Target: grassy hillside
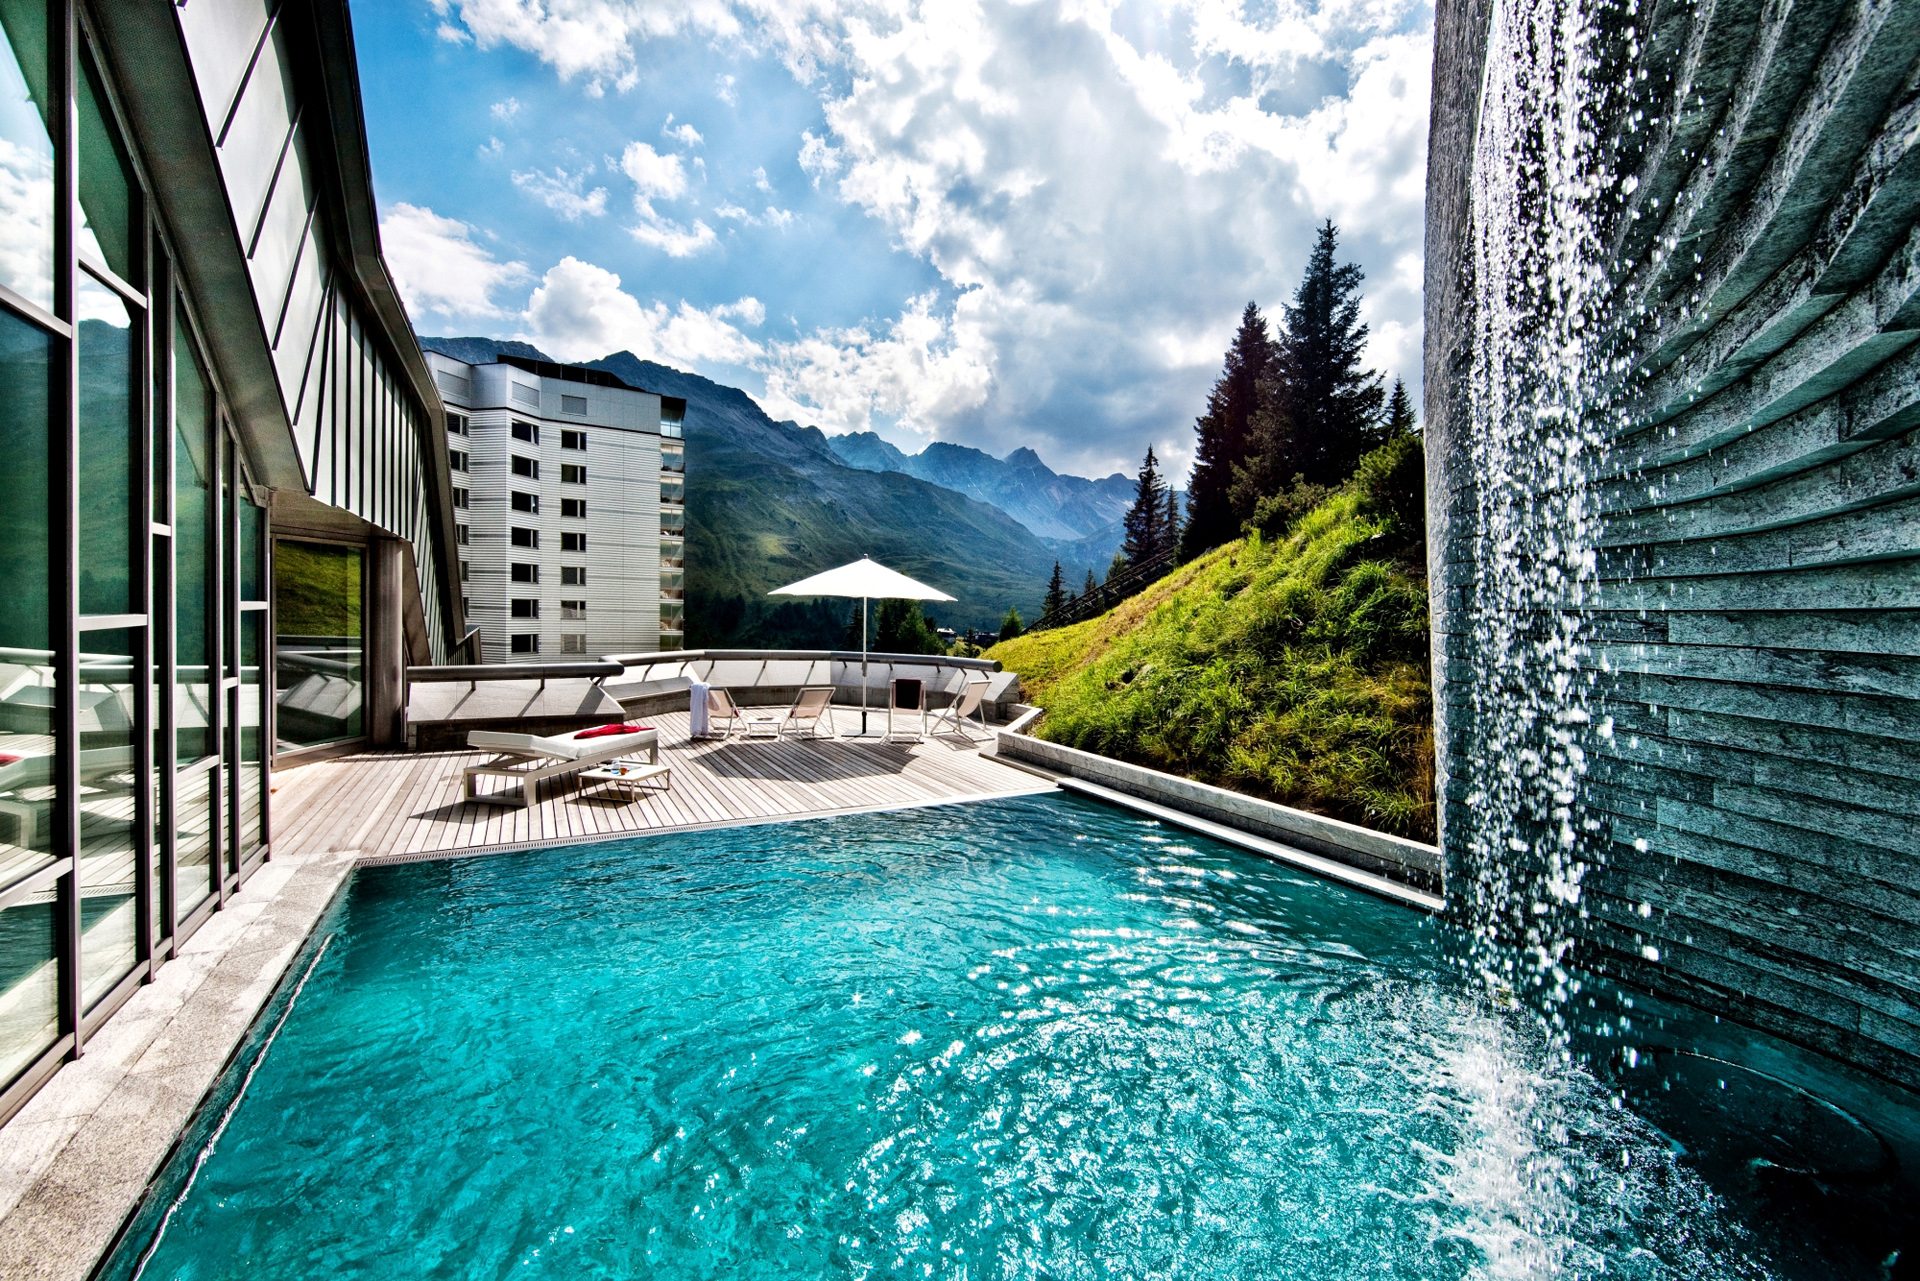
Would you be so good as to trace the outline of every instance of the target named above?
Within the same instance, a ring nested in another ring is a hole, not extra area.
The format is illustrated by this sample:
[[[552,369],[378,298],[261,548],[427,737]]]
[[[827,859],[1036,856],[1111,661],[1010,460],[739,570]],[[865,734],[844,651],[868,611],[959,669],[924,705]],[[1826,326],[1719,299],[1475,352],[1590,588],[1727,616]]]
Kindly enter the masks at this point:
[[[1427,596],[1421,547],[1393,533],[1392,517],[1374,517],[1350,489],[1335,494],[1275,539],[1254,535],[1206,554],[1104,616],[1067,628],[1020,637],[987,651],[1021,676],[1030,701],[1048,710],[1037,729],[1041,737],[1418,839],[1434,839]]]

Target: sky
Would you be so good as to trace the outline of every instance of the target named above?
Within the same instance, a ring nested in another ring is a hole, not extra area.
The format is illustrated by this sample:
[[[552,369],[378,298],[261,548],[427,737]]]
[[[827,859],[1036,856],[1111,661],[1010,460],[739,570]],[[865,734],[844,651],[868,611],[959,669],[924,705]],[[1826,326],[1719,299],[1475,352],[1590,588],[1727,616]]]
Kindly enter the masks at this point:
[[[1061,473],[1134,472],[1148,446],[1177,477],[1190,467],[1197,417],[1246,301],[1279,318],[1324,219],[1340,228],[1342,258],[1363,266],[1369,363],[1418,394],[1425,156],[1432,21],[1431,0],[980,0],[358,0],[352,5],[385,253],[420,333],[524,338],[561,360],[590,360],[621,349],[747,389],[771,414],[834,432],[873,430],[910,454],[939,439],[1003,455],[1027,445]]]

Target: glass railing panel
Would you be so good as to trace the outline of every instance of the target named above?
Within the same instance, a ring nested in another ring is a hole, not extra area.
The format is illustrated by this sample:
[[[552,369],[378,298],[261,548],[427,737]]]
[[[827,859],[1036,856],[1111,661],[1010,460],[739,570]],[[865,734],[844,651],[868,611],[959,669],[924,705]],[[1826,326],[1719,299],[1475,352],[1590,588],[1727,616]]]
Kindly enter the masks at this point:
[[[132,654],[136,636],[131,630],[117,629],[82,632],[77,703],[80,845],[81,945],[83,1005],[89,1008],[133,968],[136,960],[135,825],[138,781],[135,772],[135,687]]]

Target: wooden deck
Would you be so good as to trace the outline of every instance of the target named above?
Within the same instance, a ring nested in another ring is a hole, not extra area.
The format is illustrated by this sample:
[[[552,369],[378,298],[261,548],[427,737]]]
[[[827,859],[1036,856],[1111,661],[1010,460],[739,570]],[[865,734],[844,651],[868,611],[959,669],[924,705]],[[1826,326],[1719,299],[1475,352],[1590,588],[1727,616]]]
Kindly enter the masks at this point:
[[[486,758],[479,752],[366,753],[275,772],[271,807],[275,853],[357,851],[362,864],[392,863],[616,837],[623,835],[762,822],[1049,791],[1053,784],[982,754],[978,747],[947,734],[915,744],[889,744],[873,739],[740,739],[688,742],[685,712],[646,718],[661,731],[660,762],[672,766],[672,789],[630,801],[614,792],[565,778],[541,785],[530,809],[462,800],[462,768]],[[850,712],[837,708],[843,732],[854,727]]]

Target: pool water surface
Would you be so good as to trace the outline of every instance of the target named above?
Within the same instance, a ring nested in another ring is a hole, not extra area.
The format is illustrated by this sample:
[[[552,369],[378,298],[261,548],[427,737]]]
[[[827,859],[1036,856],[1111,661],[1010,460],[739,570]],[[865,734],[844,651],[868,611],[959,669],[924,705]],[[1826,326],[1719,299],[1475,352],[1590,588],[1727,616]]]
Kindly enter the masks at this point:
[[[363,870],[320,930],[304,984],[209,1152],[212,1107],[107,1271],[117,1277],[1018,1277],[1367,1278],[1772,1276],[1743,1226],[1654,1131],[1580,1070],[1467,998],[1444,959],[1437,928],[1416,913],[1130,814],[1061,794]]]

